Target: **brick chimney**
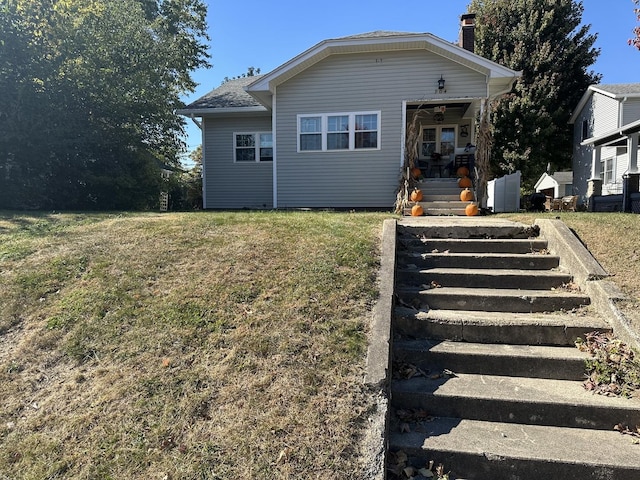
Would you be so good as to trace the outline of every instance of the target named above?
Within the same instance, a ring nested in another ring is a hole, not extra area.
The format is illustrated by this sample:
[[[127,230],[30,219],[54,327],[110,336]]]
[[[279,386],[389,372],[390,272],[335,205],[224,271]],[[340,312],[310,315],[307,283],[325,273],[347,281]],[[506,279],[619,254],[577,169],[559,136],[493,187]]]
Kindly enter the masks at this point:
[[[459,46],[471,52],[474,52],[475,30],[475,22],[476,14],[470,13],[461,16],[461,24],[459,36]]]

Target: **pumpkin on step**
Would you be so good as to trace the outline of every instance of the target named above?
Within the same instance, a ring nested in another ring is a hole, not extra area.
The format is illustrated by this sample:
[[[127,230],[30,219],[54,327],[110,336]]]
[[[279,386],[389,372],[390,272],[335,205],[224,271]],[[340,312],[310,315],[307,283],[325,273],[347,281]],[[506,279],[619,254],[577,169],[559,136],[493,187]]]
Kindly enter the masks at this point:
[[[422,206],[417,203],[411,208],[411,216],[422,216],[424,213]]]
[[[410,200],[413,202],[419,202],[423,199],[423,195],[421,190],[417,188],[414,188],[410,195]]]
[[[466,206],[465,210],[465,214],[468,216],[474,216],[478,215],[479,211],[478,206],[474,203],[470,203]]]
[[[466,188],[460,192],[460,200],[464,202],[473,201],[473,196],[474,198],[473,192],[468,188]]]
[[[457,169],[456,174],[456,176],[459,177],[468,177],[470,172],[468,168],[465,166],[461,166]]]
[[[466,177],[461,177],[458,182],[458,186],[461,188],[468,188],[472,187],[472,182],[470,178],[465,176]]]
[[[422,175],[420,168],[416,167],[415,167],[411,169],[411,174],[414,179],[417,179],[421,177]]]

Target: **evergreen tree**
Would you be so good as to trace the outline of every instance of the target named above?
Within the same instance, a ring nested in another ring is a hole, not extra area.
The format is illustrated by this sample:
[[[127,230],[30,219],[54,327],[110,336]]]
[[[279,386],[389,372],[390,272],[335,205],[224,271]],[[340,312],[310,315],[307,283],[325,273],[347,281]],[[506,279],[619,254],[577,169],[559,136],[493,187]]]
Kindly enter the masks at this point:
[[[550,163],[557,170],[571,168],[572,142],[572,129],[568,122],[572,111],[589,85],[597,83],[601,76],[587,69],[596,61],[599,51],[593,47],[597,36],[589,33],[590,25],[582,25],[583,3],[572,0],[472,0],[468,8],[469,12],[477,13],[475,49],[476,53],[522,73],[511,92],[492,104],[492,122],[494,138],[491,162],[494,175],[522,171],[524,187],[529,189]]]

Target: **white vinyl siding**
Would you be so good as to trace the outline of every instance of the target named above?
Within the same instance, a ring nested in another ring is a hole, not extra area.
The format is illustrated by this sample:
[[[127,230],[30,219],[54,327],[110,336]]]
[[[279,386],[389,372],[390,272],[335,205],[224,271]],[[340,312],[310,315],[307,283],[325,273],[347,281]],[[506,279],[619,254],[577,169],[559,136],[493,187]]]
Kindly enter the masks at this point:
[[[298,115],[298,152],[351,151],[365,149],[379,149],[380,142],[378,140],[380,133],[380,112],[359,112],[355,113],[331,113],[307,115]]]
[[[306,207],[371,207],[392,208],[397,192],[401,161],[403,122],[403,101],[436,100],[446,102],[447,98],[483,98],[487,92],[487,79],[485,75],[425,50],[415,50],[339,55],[334,55],[320,61],[278,87],[276,134],[278,173],[277,195],[279,208]],[[335,115],[341,112],[380,112],[378,129],[377,148],[313,151],[299,152],[300,137],[298,123],[299,115],[312,116]],[[446,80],[447,94],[435,93],[440,75]]]
[[[622,104],[623,112],[623,125],[624,125],[640,120],[640,98],[633,98],[628,100]]]
[[[619,101],[603,95],[595,91],[592,97],[593,107],[593,127],[592,136],[598,136],[611,131],[619,127]]]

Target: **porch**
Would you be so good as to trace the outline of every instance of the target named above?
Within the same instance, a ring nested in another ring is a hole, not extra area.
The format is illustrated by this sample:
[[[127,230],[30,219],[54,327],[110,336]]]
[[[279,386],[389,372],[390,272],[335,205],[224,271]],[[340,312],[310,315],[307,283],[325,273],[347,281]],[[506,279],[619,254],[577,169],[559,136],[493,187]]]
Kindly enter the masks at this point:
[[[423,178],[448,178],[455,177],[459,167],[465,167],[469,170],[469,174],[473,176],[475,161],[475,119],[480,110],[481,99],[449,100],[435,100],[407,103],[405,107],[406,125],[405,133],[406,143],[405,148],[416,148],[413,156],[416,167],[420,169]]]

